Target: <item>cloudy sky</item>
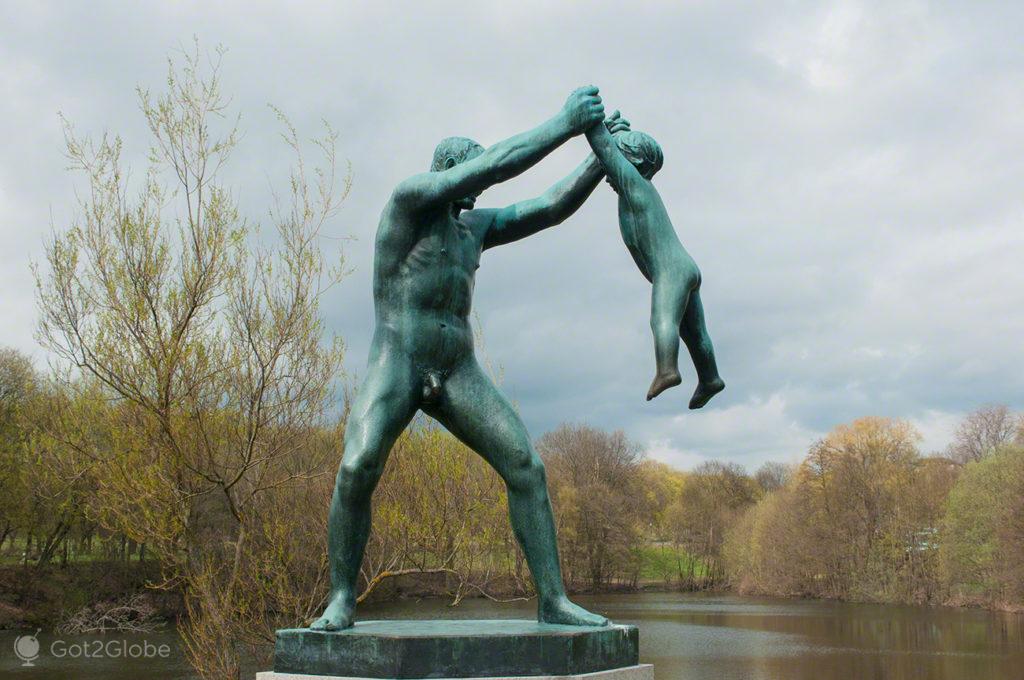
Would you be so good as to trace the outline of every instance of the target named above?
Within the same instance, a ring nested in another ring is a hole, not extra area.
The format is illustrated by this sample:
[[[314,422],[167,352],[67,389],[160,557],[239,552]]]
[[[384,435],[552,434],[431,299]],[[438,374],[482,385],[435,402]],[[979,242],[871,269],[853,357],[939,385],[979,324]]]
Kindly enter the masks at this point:
[[[686,468],[712,457],[755,467],[765,459],[796,461],[811,442],[837,424],[869,414],[905,417],[919,425],[925,451],[943,448],[960,415],[990,401],[1024,410],[1024,4],[948,2],[624,3],[280,3],[55,3],[2,1],[0,5],[0,240],[0,342],[46,360],[33,341],[35,311],[30,263],[41,259],[44,239],[73,216],[76,179],[65,171],[58,111],[84,132],[117,131],[124,137],[127,157],[142,168],[148,143],[133,88],[162,86],[167,56],[197,37],[207,46],[227,46],[222,75],[245,134],[227,175],[247,216],[260,220],[290,160],[267,102],[281,107],[302,131],[312,135],[323,118],[340,130],[340,151],[354,166],[354,189],[323,241],[325,251],[344,250],[355,271],[327,300],[328,326],[347,340],[347,371],[362,372],[372,327],[370,280],[373,236],[380,210],[396,182],[427,167],[435,142],[449,134],[472,136],[486,145],[538,124],[556,112],[570,89],[594,82],[607,102],[662,142],[667,162],[656,180],[681,238],[705,273],[702,295],[727,390],[702,411],[686,411],[694,375],[683,353],[684,385],[645,403],[654,363],[648,325],[649,291],[618,236],[614,195],[604,184],[574,217],[549,232],[484,255],[475,300],[489,359],[503,368],[504,385],[536,436],[566,420],[623,429],[658,458]],[[498,206],[534,196],[573,168],[589,151],[583,139],[573,139],[528,173],[485,193],[479,204]]]

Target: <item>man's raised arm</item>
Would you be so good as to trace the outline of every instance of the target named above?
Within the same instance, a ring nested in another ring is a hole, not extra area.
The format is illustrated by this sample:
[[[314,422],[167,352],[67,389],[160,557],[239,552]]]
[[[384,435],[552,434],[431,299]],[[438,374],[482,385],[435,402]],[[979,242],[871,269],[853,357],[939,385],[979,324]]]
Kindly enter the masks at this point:
[[[572,93],[559,113],[538,127],[495,144],[479,155],[462,163],[452,165],[443,171],[422,173],[400,184],[395,193],[395,200],[419,207],[442,206],[466,197],[477,195],[487,188],[522,173],[571,137],[581,133],[596,122],[603,120],[603,108],[596,86],[577,89]]]
[[[594,154],[590,154],[572,173],[536,198],[520,202],[494,211],[484,241],[484,249],[515,241],[561,223],[579,209],[593,191],[605,173],[602,164]],[[630,130],[630,124],[617,113],[598,127],[605,127],[612,133]]]
[[[515,241],[562,222],[570,216],[585,202],[604,175],[602,165],[592,153],[569,175],[554,185],[539,197],[519,202],[501,209],[494,210],[483,243],[485,249]]]

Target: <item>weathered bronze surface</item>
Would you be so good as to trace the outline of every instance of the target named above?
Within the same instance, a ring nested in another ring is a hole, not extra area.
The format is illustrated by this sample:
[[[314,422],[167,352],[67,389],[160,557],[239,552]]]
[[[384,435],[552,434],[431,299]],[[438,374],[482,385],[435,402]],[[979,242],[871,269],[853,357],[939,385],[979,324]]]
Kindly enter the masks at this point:
[[[603,174],[600,163],[592,156],[540,197],[498,209],[475,209],[476,198],[487,188],[522,173],[572,137],[602,123],[605,113],[596,86],[575,90],[555,116],[535,128],[485,149],[467,138],[447,138],[437,146],[431,169],[399,183],[383,210],[375,241],[374,288],[376,322],[365,379],[353,403],[345,433],[344,450],[329,515],[329,552],[333,588],[325,612],[310,627],[315,630],[340,630],[353,625],[356,598],[356,583],[370,529],[372,495],[394,441],[419,409],[433,417],[492,465],[507,485],[511,525],[527,559],[538,594],[538,620],[549,623],[604,626],[608,621],[569,602],[564,589],[543,464],[520,417],[479,366],[475,356],[469,318],[475,275],[484,250],[520,239],[557,224],[575,212],[595,188]]]
[[[646,395],[649,401],[666,389],[680,384],[681,378],[678,367],[679,339],[683,339],[698,374],[698,384],[689,403],[690,410],[700,408],[726,387],[718,372],[712,341],[707,331],[700,294],[701,274],[694,260],[682,245],[660,196],[651,180],[663,163],[663,153],[656,141],[646,134],[615,123],[621,119],[616,111],[610,118],[611,126],[593,125],[585,134],[606,171],[609,182],[618,195],[618,207],[621,235],[641,273],[652,283],[651,326],[655,342],[656,374]],[[613,135],[608,128],[622,129]]]

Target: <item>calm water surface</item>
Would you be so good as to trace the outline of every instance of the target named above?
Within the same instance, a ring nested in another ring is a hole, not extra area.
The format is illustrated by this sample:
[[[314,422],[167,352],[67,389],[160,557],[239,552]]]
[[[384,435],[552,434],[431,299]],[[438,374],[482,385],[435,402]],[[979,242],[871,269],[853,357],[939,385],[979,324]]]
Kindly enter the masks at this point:
[[[641,660],[655,665],[656,680],[921,680],[940,679],[973,680],[1024,680],[1024,616],[962,609],[755,599],[733,596],[648,593],[577,598],[582,604],[606,614],[616,621],[640,626]],[[172,631],[145,636],[65,637],[57,650],[68,649],[77,642],[95,647],[115,639],[114,648],[146,639],[153,645],[170,644],[172,651],[168,659],[55,658],[50,652],[56,636],[42,632],[39,637],[41,652],[33,668],[23,668],[13,652],[15,632],[0,633],[0,678],[35,680],[135,680],[139,678],[192,679]],[[466,601],[456,609],[434,601],[408,601],[363,607],[362,618],[533,618],[534,602],[497,604],[484,600]]]

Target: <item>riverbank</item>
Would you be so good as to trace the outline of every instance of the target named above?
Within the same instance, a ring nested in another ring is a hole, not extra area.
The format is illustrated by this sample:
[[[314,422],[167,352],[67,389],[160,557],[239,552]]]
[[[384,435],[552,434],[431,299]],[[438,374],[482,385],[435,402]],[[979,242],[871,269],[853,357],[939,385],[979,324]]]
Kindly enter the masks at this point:
[[[184,612],[180,595],[172,589],[158,589],[153,586],[161,582],[159,567],[155,562],[92,561],[40,568],[34,566],[8,565],[0,567],[0,630],[53,629],[77,613],[142,597],[142,607],[153,622],[175,622]],[[573,597],[591,597],[657,594],[703,593],[715,596],[735,596],[797,602],[830,602],[852,604],[904,606],[908,603],[873,600],[826,600],[795,594],[784,596],[746,591],[704,583],[648,579],[627,583],[607,584],[599,589],[577,586],[569,589]],[[370,595],[365,606],[374,607],[400,606],[404,603],[428,600],[452,603],[458,585],[446,574],[429,573],[405,575],[387,580]],[[469,588],[459,602],[498,600],[502,604],[532,600],[516,583],[491,579],[486,596]],[[1024,613],[1021,603],[1003,602],[991,603],[959,597],[919,604],[939,608],[984,610],[1014,614]]]
[[[173,621],[182,611],[180,597],[172,590],[162,590],[151,587],[161,581],[159,567],[155,562],[93,561],[74,563],[63,566],[6,565],[0,568],[0,629],[28,629],[35,628],[52,629],[78,612],[97,605],[127,600],[140,595],[156,620]]]

